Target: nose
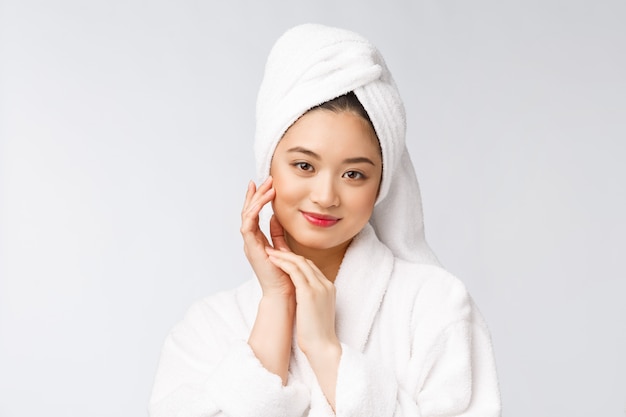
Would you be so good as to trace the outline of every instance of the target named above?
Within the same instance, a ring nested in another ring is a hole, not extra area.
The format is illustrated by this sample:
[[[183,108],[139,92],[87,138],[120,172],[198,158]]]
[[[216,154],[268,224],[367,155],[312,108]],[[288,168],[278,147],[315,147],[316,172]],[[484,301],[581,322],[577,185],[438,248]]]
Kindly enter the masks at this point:
[[[340,203],[339,195],[336,188],[337,186],[331,176],[317,175],[313,181],[312,188],[310,194],[311,201],[323,208],[337,207]]]

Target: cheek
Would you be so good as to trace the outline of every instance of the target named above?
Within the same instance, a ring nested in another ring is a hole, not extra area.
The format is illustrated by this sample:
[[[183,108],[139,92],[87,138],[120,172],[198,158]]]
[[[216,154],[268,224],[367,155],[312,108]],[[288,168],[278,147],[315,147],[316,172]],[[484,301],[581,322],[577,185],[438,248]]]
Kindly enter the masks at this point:
[[[287,177],[283,171],[281,174],[280,170],[275,170],[275,174],[273,176],[273,185],[276,195],[273,202],[273,207],[280,209],[284,209],[295,204],[299,199],[302,192],[302,187],[298,187],[297,182]]]
[[[378,187],[372,187],[365,190],[357,195],[352,196],[349,200],[353,202],[353,206],[363,215],[367,215],[369,217],[373,211],[377,196],[377,191]]]

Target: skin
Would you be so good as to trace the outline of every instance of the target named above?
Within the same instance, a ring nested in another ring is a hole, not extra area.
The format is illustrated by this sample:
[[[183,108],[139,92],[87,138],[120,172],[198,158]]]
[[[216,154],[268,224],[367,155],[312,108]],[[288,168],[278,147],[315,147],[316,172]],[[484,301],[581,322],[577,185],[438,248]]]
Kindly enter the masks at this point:
[[[306,356],[331,407],[335,410],[335,390],[341,347],[335,331],[335,279],[346,251],[353,238],[367,223],[373,211],[382,174],[382,161],[376,135],[369,123],[354,112],[319,109],[306,113],[289,128],[279,143],[272,159],[269,178],[257,188],[253,181],[249,184],[243,209],[241,230],[246,255],[259,280],[263,294],[248,343],[265,368],[281,377],[284,386],[287,382],[294,323],[298,345]],[[270,242],[259,228],[259,211],[267,203],[272,203],[274,214],[270,222]]]

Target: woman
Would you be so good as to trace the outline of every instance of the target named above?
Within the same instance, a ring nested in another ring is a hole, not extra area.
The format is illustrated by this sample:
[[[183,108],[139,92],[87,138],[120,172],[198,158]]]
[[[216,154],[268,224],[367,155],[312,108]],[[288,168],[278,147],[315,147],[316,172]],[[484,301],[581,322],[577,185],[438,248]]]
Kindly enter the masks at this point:
[[[290,29],[276,43],[270,53],[258,99],[255,148],[260,186],[250,183],[242,212],[242,233],[246,255],[256,276],[237,289],[208,297],[192,306],[184,320],[173,329],[165,342],[150,403],[151,416],[499,416],[500,404],[496,372],[488,330],[462,283],[440,267],[424,239],[418,186],[404,140],[405,119],[403,106],[395,85],[378,50],[360,36],[345,30],[309,24]],[[259,224],[270,215],[267,235]]]

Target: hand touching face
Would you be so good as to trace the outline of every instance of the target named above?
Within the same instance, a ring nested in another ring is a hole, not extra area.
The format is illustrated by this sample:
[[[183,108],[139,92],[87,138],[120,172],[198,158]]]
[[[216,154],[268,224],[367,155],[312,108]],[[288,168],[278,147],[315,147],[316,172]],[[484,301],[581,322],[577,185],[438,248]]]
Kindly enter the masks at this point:
[[[257,188],[253,181],[249,183],[244,204],[241,215],[242,222],[240,231],[244,241],[244,252],[258,279],[264,295],[292,296],[294,291],[293,285],[286,273],[277,267],[269,260],[265,250],[271,244],[259,226],[259,214],[263,206],[269,203],[275,197],[275,191],[272,185],[272,178],[270,177]],[[273,216],[270,222],[270,233],[273,247],[277,249],[289,250],[284,238],[284,231],[277,219]]]

